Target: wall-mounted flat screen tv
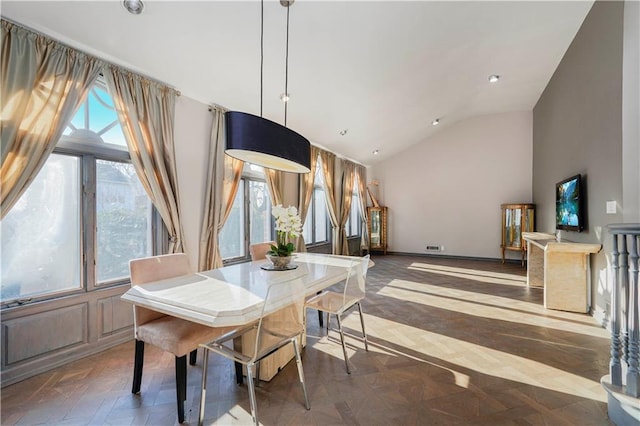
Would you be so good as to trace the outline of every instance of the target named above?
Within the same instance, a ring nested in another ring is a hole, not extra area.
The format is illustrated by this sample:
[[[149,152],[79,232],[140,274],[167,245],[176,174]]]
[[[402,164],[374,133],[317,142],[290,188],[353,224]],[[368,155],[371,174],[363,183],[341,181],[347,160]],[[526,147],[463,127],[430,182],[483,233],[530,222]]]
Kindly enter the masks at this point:
[[[584,210],[584,198],[581,175],[575,175],[556,184],[556,229],[561,230],[576,231],[581,232],[584,228],[585,219]]]

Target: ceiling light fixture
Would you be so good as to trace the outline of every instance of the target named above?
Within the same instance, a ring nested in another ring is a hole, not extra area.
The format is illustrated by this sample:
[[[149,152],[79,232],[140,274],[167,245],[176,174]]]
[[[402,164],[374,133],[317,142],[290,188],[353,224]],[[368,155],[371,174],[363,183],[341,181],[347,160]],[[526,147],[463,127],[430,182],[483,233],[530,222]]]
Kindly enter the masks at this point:
[[[440,123],[440,119],[438,118],[437,118],[433,120],[431,124],[434,126],[438,125]]]
[[[348,133],[348,129],[344,129],[345,130],[342,130],[338,133],[342,136],[344,136]]]
[[[123,0],[122,4],[125,9],[130,13],[136,15],[138,15],[142,13],[144,9],[144,3],[140,0]]]
[[[261,0],[261,49],[260,84],[260,116],[236,111],[225,112],[226,126],[226,154],[249,163],[281,171],[297,173],[308,173],[310,169],[310,143],[305,137],[286,127],[287,123],[287,103],[285,100],[284,121],[284,126],[262,117],[263,101],[263,63],[264,41],[264,0]],[[289,28],[289,9],[295,0],[281,0],[280,4],[287,8],[285,71],[285,87],[284,94],[288,94],[288,50]]]
[[[379,150],[377,149],[373,151],[373,155],[378,155],[379,154]]]
[[[499,81],[500,77],[500,76],[496,74],[489,76],[488,81],[491,83],[495,83]]]

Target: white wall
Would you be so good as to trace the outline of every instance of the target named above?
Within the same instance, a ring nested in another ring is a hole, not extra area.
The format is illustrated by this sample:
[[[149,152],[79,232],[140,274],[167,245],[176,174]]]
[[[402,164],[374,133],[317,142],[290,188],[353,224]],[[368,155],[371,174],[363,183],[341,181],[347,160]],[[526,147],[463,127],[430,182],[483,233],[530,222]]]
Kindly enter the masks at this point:
[[[185,251],[188,255],[190,263],[193,269],[197,269],[198,260],[200,227],[203,219],[204,197],[204,192],[207,176],[207,170],[212,113],[208,111],[208,106],[185,96],[181,96],[176,99],[174,135],[180,203],[181,214],[185,239]]]
[[[471,118],[445,128],[429,139],[405,151],[370,168],[368,181],[379,180],[379,202],[389,208],[388,238],[389,252],[424,253],[426,245],[445,245],[445,255],[500,258],[501,222],[500,203],[532,202],[532,112],[513,112]],[[517,258],[519,253],[511,253],[507,257]]]

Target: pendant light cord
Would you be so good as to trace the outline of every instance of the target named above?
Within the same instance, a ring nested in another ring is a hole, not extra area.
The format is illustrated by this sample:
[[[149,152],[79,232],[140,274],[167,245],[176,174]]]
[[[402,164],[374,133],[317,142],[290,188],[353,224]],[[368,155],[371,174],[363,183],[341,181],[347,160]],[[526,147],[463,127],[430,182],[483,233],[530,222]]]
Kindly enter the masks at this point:
[[[260,32],[261,30],[260,43],[260,117],[264,116],[263,115],[263,74],[264,52],[264,0],[261,0],[261,27]]]
[[[286,43],[285,66],[285,96],[289,98],[288,89],[288,63],[289,41],[289,14],[291,3],[287,7],[286,35]],[[289,101],[285,102],[284,125],[286,128],[287,124],[287,106],[288,102]]]

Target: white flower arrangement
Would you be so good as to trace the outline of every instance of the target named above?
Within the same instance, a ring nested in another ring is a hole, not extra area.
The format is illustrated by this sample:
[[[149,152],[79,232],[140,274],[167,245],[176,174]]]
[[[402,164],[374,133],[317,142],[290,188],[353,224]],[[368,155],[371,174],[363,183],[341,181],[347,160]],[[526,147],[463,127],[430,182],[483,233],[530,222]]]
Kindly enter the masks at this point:
[[[282,257],[291,255],[295,248],[294,244],[289,240],[299,236],[302,230],[302,224],[296,208],[292,206],[286,207],[286,208],[281,205],[277,205],[272,208],[272,214],[276,222],[275,226],[277,233],[276,245],[271,245],[271,249],[268,254]]]

